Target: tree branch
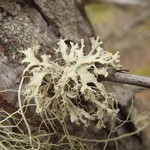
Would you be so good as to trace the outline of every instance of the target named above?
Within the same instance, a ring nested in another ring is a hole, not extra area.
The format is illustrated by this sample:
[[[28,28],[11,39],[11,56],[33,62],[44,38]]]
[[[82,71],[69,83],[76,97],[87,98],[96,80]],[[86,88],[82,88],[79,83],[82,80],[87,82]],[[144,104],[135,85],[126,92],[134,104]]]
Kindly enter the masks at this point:
[[[103,80],[108,81],[114,82],[127,84],[139,86],[143,87],[150,88],[150,77],[146,77],[137,75],[129,74],[118,72],[117,72],[113,74],[109,74],[109,76]]]
[[[84,0],[84,2],[92,2],[103,3],[101,2],[106,3],[112,3],[120,5],[143,5],[148,4],[148,1],[146,0]]]

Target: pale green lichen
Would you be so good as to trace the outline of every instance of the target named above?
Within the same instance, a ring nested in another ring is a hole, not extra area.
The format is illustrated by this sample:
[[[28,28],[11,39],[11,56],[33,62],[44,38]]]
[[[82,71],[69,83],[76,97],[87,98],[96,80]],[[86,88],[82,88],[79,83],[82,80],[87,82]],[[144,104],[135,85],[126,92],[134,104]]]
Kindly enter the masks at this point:
[[[83,40],[81,40],[81,46],[71,43],[71,49],[66,45],[65,40],[60,40],[58,44],[58,49],[56,49],[56,52],[61,54],[63,62],[60,63],[59,59],[52,61],[50,55],[41,55],[42,61],[38,60],[35,56],[35,52],[40,48],[37,47],[30,48],[22,52],[26,55],[22,62],[28,64],[24,72],[28,72],[32,75],[28,77],[30,78],[29,82],[26,86],[24,93],[25,99],[29,104],[31,100],[34,100],[36,107],[36,113],[42,115],[44,112],[49,110],[57,115],[57,117],[61,119],[65,119],[69,117],[71,122],[75,122],[77,124],[81,123],[87,126],[92,120],[98,120],[97,127],[101,127],[104,126],[104,118],[106,114],[112,117],[117,114],[118,110],[117,105],[117,101],[115,95],[111,93],[107,93],[103,84],[97,81],[98,75],[106,77],[108,76],[108,68],[120,69],[120,65],[118,64],[119,60],[118,52],[114,55],[109,52],[104,50],[101,46],[102,42],[100,42],[98,36],[96,39],[91,37],[91,52],[85,56],[83,50],[85,46]]]

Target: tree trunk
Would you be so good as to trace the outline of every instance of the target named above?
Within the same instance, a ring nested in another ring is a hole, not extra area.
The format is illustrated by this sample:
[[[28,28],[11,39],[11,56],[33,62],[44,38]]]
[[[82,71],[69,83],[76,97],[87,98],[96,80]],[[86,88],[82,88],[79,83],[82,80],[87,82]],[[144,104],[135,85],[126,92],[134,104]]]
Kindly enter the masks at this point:
[[[35,46],[40,45],[41,47],[39,55],[43,53],[52,55],[54,60],[55,56],[53,49],[56,48],[56,43],[61,39],[66,39],[66,43],[70,41],[79,42],[82,37],[86,42],[88,46],[88,39],[93,36],[93,31],[84,11],[84,9],[81,3],[73,0],[0,0],[0,72],[1,70],[0,79],[0,91],[5,90],[12,89],[17,90],[18,88],[24,66],[20,62],[24,56],[19,51]],[[143,150],[144,148],[142,141],[141,135],[137,135],[131,136],[113,141],[109,142],[106,149],[110,150],[117,149],[116,146],[120,150],[130,150],[134,149],[139,150]],[[108,135],[110,130],[111,122],[108,121],[105,129],[96,129],[93,124],[89,127],[78,127],[73,124],[69,132],[75,135],[82,135],[82,137],[99,139],[106,138]],[[11,113],[18,108],[17,93],[13,91],[11,92],[0,92],[0,107],[9,113]],[[113,137],[116,137],[126,133],[131,132],[135,130],[134,124],[130,123],[126,123],[121,127],[117,131]],[[90,143],[85,142],[89,147],[89,149],[103,149],[105,142],[100,143],[88,142]],[[126,118],[128,111],[128,103],[124,105],[120,104],[120,111],[119,115],[124,119]],[[86,50],[89,51],[89,47],[87,46]]]

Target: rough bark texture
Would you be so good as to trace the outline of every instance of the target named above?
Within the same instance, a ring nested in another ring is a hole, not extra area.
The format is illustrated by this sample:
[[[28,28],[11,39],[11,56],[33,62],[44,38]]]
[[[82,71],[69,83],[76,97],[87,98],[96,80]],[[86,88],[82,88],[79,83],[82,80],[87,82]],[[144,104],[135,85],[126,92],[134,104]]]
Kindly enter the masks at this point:
[[[69,41],[79,42],[81,38],[84,38],[87,42],[89,37],[93,36],[93,32],[84,12],[82,5],[78,3],[73,0],[0,0],[0,90],[13,89],[17,89],[21,76],[22,71],[24,67],[19,63],[23,56],[18,51],[37,45],[41,45],[41,49],[40,53],[44,53],[53,55],[55,57],[53,49],[55,48],[56,44],[60,38],[64,38]],[[79,128],[75,126],[70,127],[70,132],[76,135],[81,135],[87,138],[99,138],[106,137],[109,132],[109,127],[111,123],[108,121],[108,128],[101,130],[96,129],[92,126],[88,128]],[[117,145],[119,150],[143,150],[144,148],[141,142],[141,135],[133,136],[119,140]],[[15,92],[9,93],[0,93],[0,107],[8,111],[11,110],[12,113],[15,106],[17,108],[17,98]],[[128,132],[134,131],[135,126],[131,123],[130,125],[125,125],[120,128],[114,136],[118,136]],[[124,106],[120,105],[121,110],[119,115],[124,119],[127,115],[128,111],[128,101]],[[116,149],[116,142],[109,142],[106,149],[111,150]],[[102,149],[104,145],[102,142],[94,146],[95,150]],[[132,126],[134,128],[128,128]],[[91,144],[90,142],[89,146],[90,148]]]
[[[92,32],[85,15],[84,16],[84,12],[78,3],[72,0],[58,1],[60,0],[50,0],[44,1],[36,0],[32,1],[14,0],[0,0],[0,38],[1,62],[0,66],[1,70],[1,76],[0,82],[1,86],[0,90],[5,89],[17,87],[18,82],[20,79],[20,74],[23,69],[19,62],[22,60],[22,54],[18,51],[37,45],[41,45],[41,53],[43,52],[47,54],[54,56],[54,49],[59,39],[65,39],[69,41],[79,42],[80,39],[83,38],[87,41],[89,37],[92,37]],[[9,98],[9,103],[13,103],[12,96],[7,96],[7,101]]]

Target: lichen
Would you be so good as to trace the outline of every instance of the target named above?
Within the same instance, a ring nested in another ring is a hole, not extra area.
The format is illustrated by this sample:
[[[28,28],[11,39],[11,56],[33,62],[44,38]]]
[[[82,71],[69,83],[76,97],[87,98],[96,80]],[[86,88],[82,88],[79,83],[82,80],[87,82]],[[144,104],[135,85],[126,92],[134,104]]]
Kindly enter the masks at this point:
[[[8,16],[2,20],[1,31],[0,41],[4,44],[9,51],[9,53],[7,53],[11,56],[7,56],[10,58],[11,61],[12,58],[18,60],[18,58],[20,55],[20,53],[18,52],[20,49],[24,49],[28,47],[28,46],[32,46],[36,44],[37,44],[37,42],[33,36],[32,32],[31,31],[33,30],[29,19],[27,15],[25,14],[21,15],[19,15],[15,17]],[[32,43],[33,45],[30,44]]]
[[[26,49],[35,45],[41,44],[43,47],[44,51],[45,51],[52,45],[51,43],[55,41],[51,40],[54,38],[52,34],[52,36],[49,36],[49,33],[48,28],[45,22],[42,18],[40,14],[34,9],[29,10],[31,11],[33,16],[31,16],[29,12],[29,14],[23,12],[23,10],[16,16],[8,16],[4,17],[1,21],[0,32],[0,42],[4,45],[8,52],[7,51],[7,55],[10,61],[13,62],[18,63],[18,61],[22,60],[22,55],[19,51],[23,49]]]
[[[99,37],[95,38],[91,38],[91,52],[85,56],[83,50],[85,46],[83,40],[81,40],[81,46],[78,45],[71,42],[71,49],[66,45],[65,40],[60,40],[58,44],[58,48],[56,49],[56,53],[61,53],[62,57],[52,61],[50,55],[41,55],[41,61],[36,58],[35,54],[39,47],[35,47],[29,48],[22,52],[27,56],[23,59],[22,63],[28,63],[28,64],[23,73],[30,72],[29,81],[24,91],[25,101],[29,103],[34,100],[36,107],[36,113],[42,115],[46,111],[50,110],[57,115],[57,117],[61,119],[65,119],[69,117],[71,122],[75,122],[77,124],[84,124],[86,127],[92,120],[97,120],[97,127],[100,128],[104,125],[104,118],[106,114],[112,117],[117,114],[118,110],[116,96],[112,93],[107,93],[103,84],[97,81],[99,75],[106,77],[108,76],[108,68],[113,67],[111,68],[118,69],[121,67],[118,63],[119,61],[119,57],[118,52],[114,55],[109,52],[104,50],[101,46],[102,42],[99,41]],[[62,59],[61,63],[60,63],[59,59]],[[85,104],[82,102],[85,101]]]

